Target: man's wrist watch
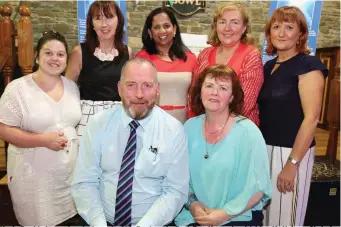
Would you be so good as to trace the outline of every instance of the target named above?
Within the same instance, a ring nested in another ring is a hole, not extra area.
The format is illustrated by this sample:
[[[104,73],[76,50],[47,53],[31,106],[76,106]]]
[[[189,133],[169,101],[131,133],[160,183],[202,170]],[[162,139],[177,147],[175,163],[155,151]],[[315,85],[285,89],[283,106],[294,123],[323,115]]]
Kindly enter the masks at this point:
[[[292,157],[290,155],[288,158],[288,162],[290,162],[296,166],[298,167],[300,163],[300,161],[298,161]]]

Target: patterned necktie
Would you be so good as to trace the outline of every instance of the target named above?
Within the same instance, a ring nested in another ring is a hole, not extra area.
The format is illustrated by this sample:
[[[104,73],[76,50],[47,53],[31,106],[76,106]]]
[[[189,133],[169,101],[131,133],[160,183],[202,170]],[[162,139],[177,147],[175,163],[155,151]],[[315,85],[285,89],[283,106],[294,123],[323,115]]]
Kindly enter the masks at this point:
[[[117,189],[116,200],[115,213],[114,226],[124,226],[131,225],[131,212],[132,194],[133,178],[135,162],[136,144],[136,130],[139,125],[139,122],[132,120],[129,125],[131,127],[130,131],[130,135],[126,146],[121,165]]]

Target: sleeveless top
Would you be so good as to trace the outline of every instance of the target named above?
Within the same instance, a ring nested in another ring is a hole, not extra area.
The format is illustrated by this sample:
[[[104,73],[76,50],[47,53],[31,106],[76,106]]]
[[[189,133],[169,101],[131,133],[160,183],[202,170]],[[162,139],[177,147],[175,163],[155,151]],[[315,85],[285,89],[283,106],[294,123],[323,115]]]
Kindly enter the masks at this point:
[[[100,101],[121,101],[118,91],[117,84],[120,79],[121,71],[123,66],[125,62],[129,60],[129,55],[127,45],[125,48],[124,53],[122,57],[117,57],[112,61],[101,61],[91,53],[89,51],[83,42],[81,45],[82,53],[82,69],[79,76],[78,82],[80,91],[80,95],[81,99],[85,100]]]
[[[260,116],[260,129],[267,144],[269,145],[292,148],[294,144],[297,134],[304,118],[304,115],[300,98],[298,85],[299,81],[299,75],[305,74],[312,71],[320,70],[326,78],[328,71],[323,63],[314,56],[312,56],[302,53],[300,53],[286,61],[281,63],[279,67],[271,74],[271,72],[274,67],[278,57],[267,62],[264,66],[264,83],[258,99]],[[311,147],[315,145],[315,139],[310,146]]]
[[[196,64],[196,56],[189,51],[185,51],[186,57],[187,55],[187,60],[177,59],[171,62],[160,59],[157,55],[153,54],[152,55],[148,54],[146,50],[141,50],[136,54],[136,58],[137,57],[143,58],[148,60],[154,64],[158,72],[158,80],[160,84],[160,94],[158,102],[159,107],[163,109],[168,113],[183,123],[187,120],[187,115],[188,89],[190,85],[192,78],[192,73],[194,68]]]

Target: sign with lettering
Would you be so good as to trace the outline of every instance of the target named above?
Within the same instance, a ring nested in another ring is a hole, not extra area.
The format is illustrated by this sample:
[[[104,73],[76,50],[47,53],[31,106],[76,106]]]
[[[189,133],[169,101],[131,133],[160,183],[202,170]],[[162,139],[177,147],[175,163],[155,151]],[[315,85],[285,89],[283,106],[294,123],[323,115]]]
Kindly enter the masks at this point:
[[[193,0],[169,0],[164,2],[164,5],[171,8],[177,13],[183,16],[190,16],[194,14],[200,10],[205,10],[206,3],[205,1]]]

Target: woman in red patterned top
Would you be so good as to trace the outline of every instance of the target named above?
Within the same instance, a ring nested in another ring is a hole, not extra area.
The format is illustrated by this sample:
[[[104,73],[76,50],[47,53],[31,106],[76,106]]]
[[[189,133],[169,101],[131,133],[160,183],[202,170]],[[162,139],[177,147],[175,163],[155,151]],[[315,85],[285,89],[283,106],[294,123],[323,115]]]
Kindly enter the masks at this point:
[[[193,79],[192,84],[196,82],[197,76],[208,66],[216,64],[220,64],[229,65],[237,74],[244,92],[244,105],[242,113],[243,115],[251,120],[256,124],[259,125],[259,115],[257,101],[258,95],[263,83],[263,68],[260,53],[256,47],[248,45],[252,43],[252,38],[248,36],[250,29],[248,16],[243,5],[239,3],[225,3],[220,5],[219,5],[215,13],[208,38],[208,43],[212,45],[212,47],[208,47],[201,51],[198,57]],[[189,116],[195,116],[190,110]]]

